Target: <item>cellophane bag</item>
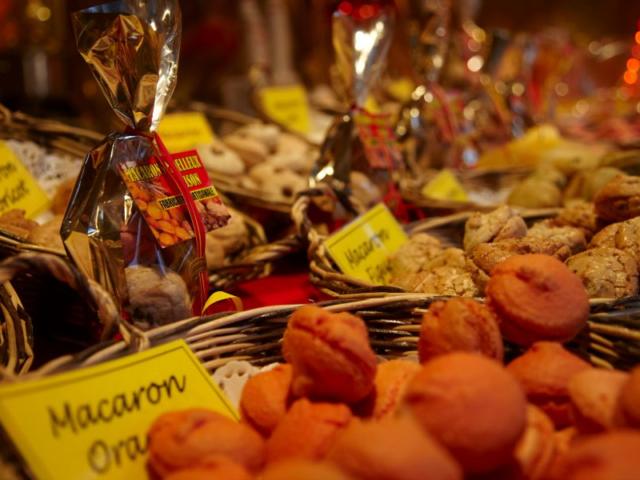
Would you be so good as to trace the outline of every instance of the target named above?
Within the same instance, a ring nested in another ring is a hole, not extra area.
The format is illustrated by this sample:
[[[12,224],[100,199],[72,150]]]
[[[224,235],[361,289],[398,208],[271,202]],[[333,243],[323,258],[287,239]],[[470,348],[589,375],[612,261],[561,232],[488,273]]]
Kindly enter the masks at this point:
[[[172,172],[163,172],[163,182],[156,181],[129,183],[123,177],[123,171],[136,172],[135,180],[148,178],[144,175],[162,167],[160,162],[150,164],[148,160],[168,154],[155,132],[176,84],[181,33],[181,15],[177,0],[120,0],[79,11],[72,15],[78,50],[91,69],[110,105],[125,125],[124,133],[116,132],[109,134],[102,143],[87,155],[65,214],[61,232],[68,255],[82,272],[102,285],[118,302],[125,317],[139,327],[148,328],[198,314],[208,287],[202,284],[206,265],[194,237],[198,219],[185,213],[182,208],[162,209],[156,200],[167,193],[163,189]],[[199,204],[200,212],[211,213],[221,227],[229,218],[216,202],[210,202],[211,212]]]
[[[393,172],[403,166],[391,118],[385,115],[373,114],[364,107],[374,84],[379,80],[386,63],[386,57],[391,43],[395,17],[395,6],[391,0],[353,0],[340,3],[332,17],[332,36],[335,55],[334,74],[337,89],[344,105],[345,113],[336,117],[321,148],[320,156],[312,171],[311,185],[315,186],[322,183],[329,184],[340,197],[349,196],[364,209],[384,200],[393,184]]]

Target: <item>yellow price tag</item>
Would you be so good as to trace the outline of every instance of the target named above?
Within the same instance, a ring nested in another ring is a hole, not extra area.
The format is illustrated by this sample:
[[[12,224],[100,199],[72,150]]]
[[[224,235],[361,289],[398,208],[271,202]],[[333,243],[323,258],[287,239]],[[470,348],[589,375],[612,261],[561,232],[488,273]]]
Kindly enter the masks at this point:
[[[178,340],[144,352],[76,371],[47,378],[0,387],[0,422],[36,478],[43,480],[137,479],[146,477],[147,432],[152,422],[162,413],[186,408],[205,408],[215,410],[238,421],[237,414],[185,342]]]
[[[379,284],[383,285],[389,282],[390,273],[388,269],[388,263],[391,255],[397,251],[407,240],[407,236],[402,227],[384,204],[379,204],[366,213],[344,227],[326,240],[325,245],[329,253],[343,273],[373,284]]]
[[[30,218],[35,216],[48,208],[50,201],[47,195],[42,189],[21,161],[7,145],[5,142],[0,141],[0,214],[13,209],[20,209],[25,211],[25,215]]]
[[[310,119],[309,108],[306,91],[302,85],[291,85],[289,86],[275,86],[262,88],[259,93],[260,100],[265,113],[276,122],[292,130],[305,134],[309,133],[310,129]]]
[[[423,196],[441,200],[450,200],[463,202],[468,200],[467,194],[463,187],[452,172],[449,170],[443,170],[423,187],[421,192]]]
[[[205,115],[199,112],[180,112],[165,115],[158,128],[158,132],[169,151],[175,153],[193,149],[201,145],[208,145],[215,141],[215,136]]]

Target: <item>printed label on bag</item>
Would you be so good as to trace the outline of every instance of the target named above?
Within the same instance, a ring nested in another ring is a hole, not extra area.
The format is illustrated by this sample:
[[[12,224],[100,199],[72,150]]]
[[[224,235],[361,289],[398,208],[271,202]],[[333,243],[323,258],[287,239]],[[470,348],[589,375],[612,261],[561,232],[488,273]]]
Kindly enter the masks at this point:
[[[20,160],[8,146],[5,142],[0,141],[0,215],[12,209],[20,209],[25,211],[25,217],[32,218],[46,209],[49,204],[49,198]]]
[[[292,130],[305,134],[309,133],[310,129],[310,115],[306,92],[303,86],[299,85],[291,85],[289,86],[275,86],[262,88],[259,92],[259,97],[265,113],[276,122]]]
[[[335,233],[325,241],[325,245],[331,257],[336,263],[343,273],[373,284],[386,285],[390,279],[390,273],[388,267],[389,259],[407,240],[406,233],[384,204],[379,204]]]
[[[137,206],[161,247],[167,247],[195,237],[195,235],[183,197],[165,173],[157,158],[152,157],[144,162],[134,161],[121,163],[120,173]],[[196,151],[194,150],[172,155],[172,161],[185,182],[197,207],[207,231],[222,227],[228,223],[230,216],[215,188],[211,183],[207,173]]]
[[[162,413],[184,409],[203,408],[214,410],[238,421],[238,415],[202,365],[184,341],[179,340],[136,354],[95,366],[38,380],[22,382],[0,387],[0,422],[16,448],[36,478],[43,480],[137,479],[147,477],[145,469],[148,430],[154,420]]]
[[[205,115],[199,112],[180,112],[178,113],[166,114],[163,118],[158,128],[158,132],[162,138],[165,145],[169,151],[183,151],[193,149],[201,145],[208,145],[214,142],[215,136]]]
[[[421,192],[424,197],[442,200],[450,200],[463,202],[469,200],[466,192],[454,174],[449,170],[444,169],[440,172],[429,182],[423,187]]]
[[[374,114],[362,109],[357,109],[354,114],[354,120],[356,125],[359,138],[364,148],[366,158],[371,168],[390,170],[400,168],[402,164],[402,157],[395,133],[392,126],[391,116],[382,114]]]

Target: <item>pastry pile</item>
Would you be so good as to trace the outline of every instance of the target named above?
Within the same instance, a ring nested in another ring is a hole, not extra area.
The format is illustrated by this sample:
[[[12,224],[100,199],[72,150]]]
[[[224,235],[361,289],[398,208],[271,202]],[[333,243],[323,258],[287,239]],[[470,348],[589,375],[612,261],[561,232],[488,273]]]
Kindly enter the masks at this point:
[[[317,151],[308,143],[294,135],[282,131],[275,125],[257,123],[244,126],[210,145],[200,146],[198,152],[206,169],[215,176],[221,176],[230,181],[237,181],[238,186],[261,194],[265,199],[273,201],[292,201],[295,195],[308,187],[308,179]]]
[[[252,377],[245,386],[240,403],[241,423],[206,410],[180,411],[161,415],[150,429],[148,469],[152,478],[172,480],[214,479],[251,480],[321,479],[326,480],[458,480],[466,479],[527,480],[632,479],[640,470],[640,367],[631,373],[597,369],[563,347],[585,326],[589,308],[587,294],[579,279],[561,261],[549,256],[535,254],[514,256],[499,264],[487,282],[485,304],[472,299],[458,298],[433,303],[424,316],[419,341],[419,363],[404,358],[378,363],[363,320],[348,313],[332,313],[315,306],[303,306],[291,316],[281,344],[286,363]],[[526,348],[526,352],[505,366],[503,362],[503,337]]]
[[[570,201],[555,217],[540,221],[528,227],[522,218],[510,206],[502,206],[489,213],[475,213],[466,222],[462,248],[445,248],[438,239],[425,233],[417,233],[393,256],[390,267],[392,276],[391,283],[410,291],[441,295],[474,297],[484,290],[488,278],[498,263],[512,256],[533,253],[550,255],[566,263],[581,279],[591,298],[621,298],[638,294],[638,263],[640,259],[640,178],[618,174],[596,193],[593,203],[580,200]]]

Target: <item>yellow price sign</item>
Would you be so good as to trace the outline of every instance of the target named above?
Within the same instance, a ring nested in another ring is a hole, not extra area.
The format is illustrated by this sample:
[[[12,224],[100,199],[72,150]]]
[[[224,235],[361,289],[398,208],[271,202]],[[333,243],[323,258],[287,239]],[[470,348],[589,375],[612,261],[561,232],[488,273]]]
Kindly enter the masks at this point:
[[[20,160],[8,146],[5,142],[0,141],[0,214],[13,209],[19,209],[24,210],[27,217],[31,218],[45,210],[49,205],[50,201],[47,195]]]
[[[165,115],[158,128],[158,132],[168,150],[174,153],[193,149],[201,145],[208,145],[215,141],[215,136],[205,115],[199,112],[180,112]]]
[[[429,182],[423,187],[421,192],[423,196],[440,200],[450,200],[463,202],[468,200],[467,194],[463,187],[453,173],[449,170],[442,170]]]
[[[0,423],[36,478],[43,480],[73,480],[146,478],[147,431],[154,420],[162,413],[189,408],[209,408],[237,420],[238,415],[185,342],[179,340],[136,354],[95,366],[38,380],[19,383],[0,387]]]
[[[273,86],[260,89],[259,96],[265,114],[271,118],[276,122],[292,130],[305,134],[309,133],[310,129],[310,117],[309,108],[306,91],[302,85],[290,85],[288,86]]]
[[[402,227],[384,204],[379,204],[366,213],[344,227],[326,240],[325,245],[329,253],[343,273],[373,284],[388,284],[390,275],[388,267],[390,256],[398,250],[407,240],[407,236]]]

